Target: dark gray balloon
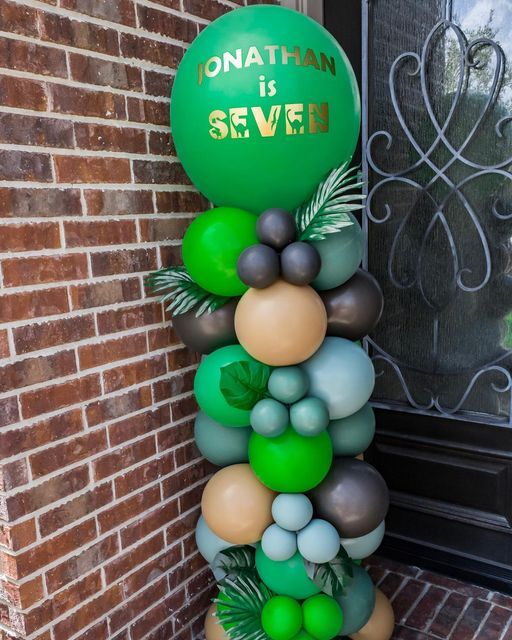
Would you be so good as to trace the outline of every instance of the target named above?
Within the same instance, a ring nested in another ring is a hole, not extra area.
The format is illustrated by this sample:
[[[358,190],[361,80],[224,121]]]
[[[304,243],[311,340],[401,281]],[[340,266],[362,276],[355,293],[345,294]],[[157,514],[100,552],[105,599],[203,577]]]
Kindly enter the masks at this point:
[[[297,231],[295,220],[291,214],[283,209],[273,208],[267,210],[260,215],[258,219],[256,228],[257,236],[261,243],[265,244],[279,251],[296,239]]]
[[[237,265],[237,272],[240,279],[247,285],[254,288],[261,289],[268,287],[278,279],[280,271],[279,258],[275,250],[264,244],[257,244],[249,247],[243,251],[238,260]]]
[[[318,251],[311,245],[305,242],[294,242],[286,247],[281,254],[281,271],[283,279],[292,284],[301,286],[309,284],[315,279],[319,272],[321,267],[321,260]]]
[[[313,504],[315,516],[327,520],[336,527],[342,538],[353,538],[363,536],[374,530],[385,517],[389,506],[389,493],[385,481],[375,468],[367,463],[356,459],[346,458],[335,459],[327,476],[322,483],[308,494]]]
[[[319,292],[326,308],[328,321],[327,335],[341,337],[353,340],[359,340],[370,332],[377,324],[382,314],[384,303],[382,291],[376,279],[369,273],[359,268],[354,276],[341,286],[328,290]]]
[[[234,325],[234,314],[239,298],[235,298],[220,308],[210,313],[206,313],[198,317],[195,316],[195,310],[186,313],[173,316],[173,326],[178,336],[187,347],[202,354],[207,354],[221,347],[237,343]]]

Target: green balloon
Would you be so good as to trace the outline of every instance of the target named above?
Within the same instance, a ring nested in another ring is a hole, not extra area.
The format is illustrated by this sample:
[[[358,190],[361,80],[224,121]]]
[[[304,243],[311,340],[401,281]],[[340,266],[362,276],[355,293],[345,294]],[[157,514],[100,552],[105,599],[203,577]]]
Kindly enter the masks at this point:
[[[360,120],[360,103],[356,79],[347,57],[335,39],[319,24],[300,13],[276,6],[265,5],[242,8],[224,15],[202,31],[185,53],[174,80],[171,104],[171,119],[173,138],[180,159],[193,184],[216,205],[238,206],[259,213],[271,207],[279,207],[291,211],[308,197],[329,171],[351,158],[358,139]]]
[[[302,606],[305,630],[318,640],[330,640],[339,634],[343,625],[343,613],[341,607],[334,598],[325,594],[320,594],[307,599]]]
[[[237,274],[237,262],[240,255],[246,248],[257,243],[256,228],[257,219],[255,215],[243,210],[230,207],[220,207],[208,211],[198,216],[187,229],[183,241],[182,251],[184,264],[193,280],[206,290],[222,296],[237,296],[243,294],[248,288],[240,279]]]
[[[357,412],[345,418],[333,420],[329,423],[328,430],[333,446],[334,456],[348,456],[353,457],[365,451],[372,441],[375,433],[375,416],[372,407],[367,403]]]
[[[305,599],[320,592],[320,588],[308,577],[304,564],[304,560],[298,552],[293,555],[289,560],[283,561],[273,561],[264,554],[260,544],[258,544],[256,550],[256,565],[258,573],[262,581],[274,592],[279,595],[284,595],[298,599]]]
[[[249,427],[243,428],[237,428],[227,427],[217,422],[211,418],[202,411],[197,414],[195,422],[194,431],[195,441],[198,449],[205,458],[214,464],[221,467],[248,461],[248,445],[250,436],[252,431]]]
[[[356,632],[364,626],[369,619],[373,611],[375,604],[375,589],[372,580],[366,571],[355,563],[352,566],[353,576],[345,587],[343,595],[336,599],[343,611],[343,626],[341,632],[344,635],[350,635]]]
[[[315,638],[306,632],[307,631],[302,630],[291,640],[315,640]]]
[[[310,490],[320,484],[329,471],[332,461],[332,444],[326,431],[316,436],[306,437],[295,432],[290,425],[283,434],[270,439],[262,436],[256,432],[252,434],[249,443],[249,460],[252,468],[261,482],[271,489],[283,493],[302,493]]]
[[[309,381],[307,375],[297,366],[277,367],[271,374],[268,383],[268,389],[271,395],[277,400],[286,404],[291,404],[301,399],[307,392],[309,385]]]
[[[314,288],[321,291],[335,288],[347,281],[355,274],[362,260],[364,244],[364,238],[361,227],[354,216],[348,213],[354,224],[343,228],[337,232],[329,235],[323,240],[311,242],[320,254],[322,267],[319,274],[312,284]]]
[[[262,611],[262,627],[266,634],[273,640],[291,640],[302,629],[302,610],[300,604],[294,599],[287,596],[282,596],[278,595],[270,599],[265,605]]]
[[[197,371],[194,382],[194,390],[199,407],[212,419],[224,425],[235,427],[247,427],[250,422],[250,411],[236,408],[230,405],[225,399],[220,389],[221,368],[226,365],[240,361],[256,362],[240,345],[231,345],[216,350],[203,359]]]

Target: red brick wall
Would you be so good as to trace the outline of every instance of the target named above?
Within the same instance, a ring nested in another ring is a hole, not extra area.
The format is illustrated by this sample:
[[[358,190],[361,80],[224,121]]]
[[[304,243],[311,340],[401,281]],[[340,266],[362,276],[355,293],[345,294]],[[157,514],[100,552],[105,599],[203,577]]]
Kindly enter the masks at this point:
[[[192,443],[192,418],[196,407],[191,392],[196,360],[173,336],[160,305],[143,292],[144,275],[177,257],[179,240],[189,219],[206,204],[190,185],[175,157],[168,129],[168,97],[176,67],[187,45],[208,21],[244,2],[217,0],[0,0],[0,401],[0,449],[4,462],[1,475],[0,520],[0,639],[79,640],[192,639],[199,635],[209,594],[209,574],[194,547],[193,530],[205,477],[209,472]]]

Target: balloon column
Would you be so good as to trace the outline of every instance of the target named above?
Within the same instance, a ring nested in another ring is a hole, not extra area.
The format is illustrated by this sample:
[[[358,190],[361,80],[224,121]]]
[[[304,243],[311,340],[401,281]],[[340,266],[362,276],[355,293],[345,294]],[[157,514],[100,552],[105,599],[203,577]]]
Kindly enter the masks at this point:
[[[349,166],[359,133],[360,107],[356,81],[348,60],[336,41],[319,25],[303,15],[281,7],[262,5],[233,10],[203,30],[187,51],[176,75],[171,104],[171,125],[179,157],[193,182],[216,205],[193,220],[183,239],[183,266],[165,268],[151,275],[148,284],[168,302],[176,331],[186,345],[204,355],[193,384],[200,410],[194,427],[197,445],[204,456],[220,468],[205,486],[196,533],[197,546],[215,574],[219,590],[205,621],[206,640],[329,640],[341,635],[363,640],[389,640],[394,625],[390,603],[374,586],[359,561],[374,552],[382,540],[389,499],[385,481],[371,465],[354,458],[368,447],[374,435],[375,417],[368,402],[374,386],[374,369],[358,340],[372,330],[382,313],[382,293],[376,281],[359,267],[363,250],[362,230],[352,212],[362,209],[358,171]]]

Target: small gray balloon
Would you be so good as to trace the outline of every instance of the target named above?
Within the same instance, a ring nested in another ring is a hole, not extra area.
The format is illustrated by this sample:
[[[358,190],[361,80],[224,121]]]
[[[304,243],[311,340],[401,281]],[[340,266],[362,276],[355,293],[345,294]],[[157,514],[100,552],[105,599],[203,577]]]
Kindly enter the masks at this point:
[[[257,236],[260,242],[273,248],[279,251],[296,239],[297,233],[297,229],[294,217],[284,209],[273,208],[267,210],[260,215],[257,222],[256,230]]]
[[[196,318],[195,310],[182,314],[174,315],[172,321],[173,327],[178,336],[187,347],[202,354],[207,354],[219,348],[237,343],[234,325],[234,319],[235,311],[239,298],[235,298],[211,313],[205,313]]]
[[[317,250],[311,245],[305,242],[295,242],[286,246],[281,255],[281,270],[283,279],[291,284],[302,286],[311,283],[316,277],[320,271],[321,267],[321,259]]]
[[[249,247],[243,251],[238,260],[237,265],[237,272],[240,279],[247,285],[254,288],[261,289],[268,287],[278,279],[280,271],[279,258],[275,250],[264,244],[257,244]]]

